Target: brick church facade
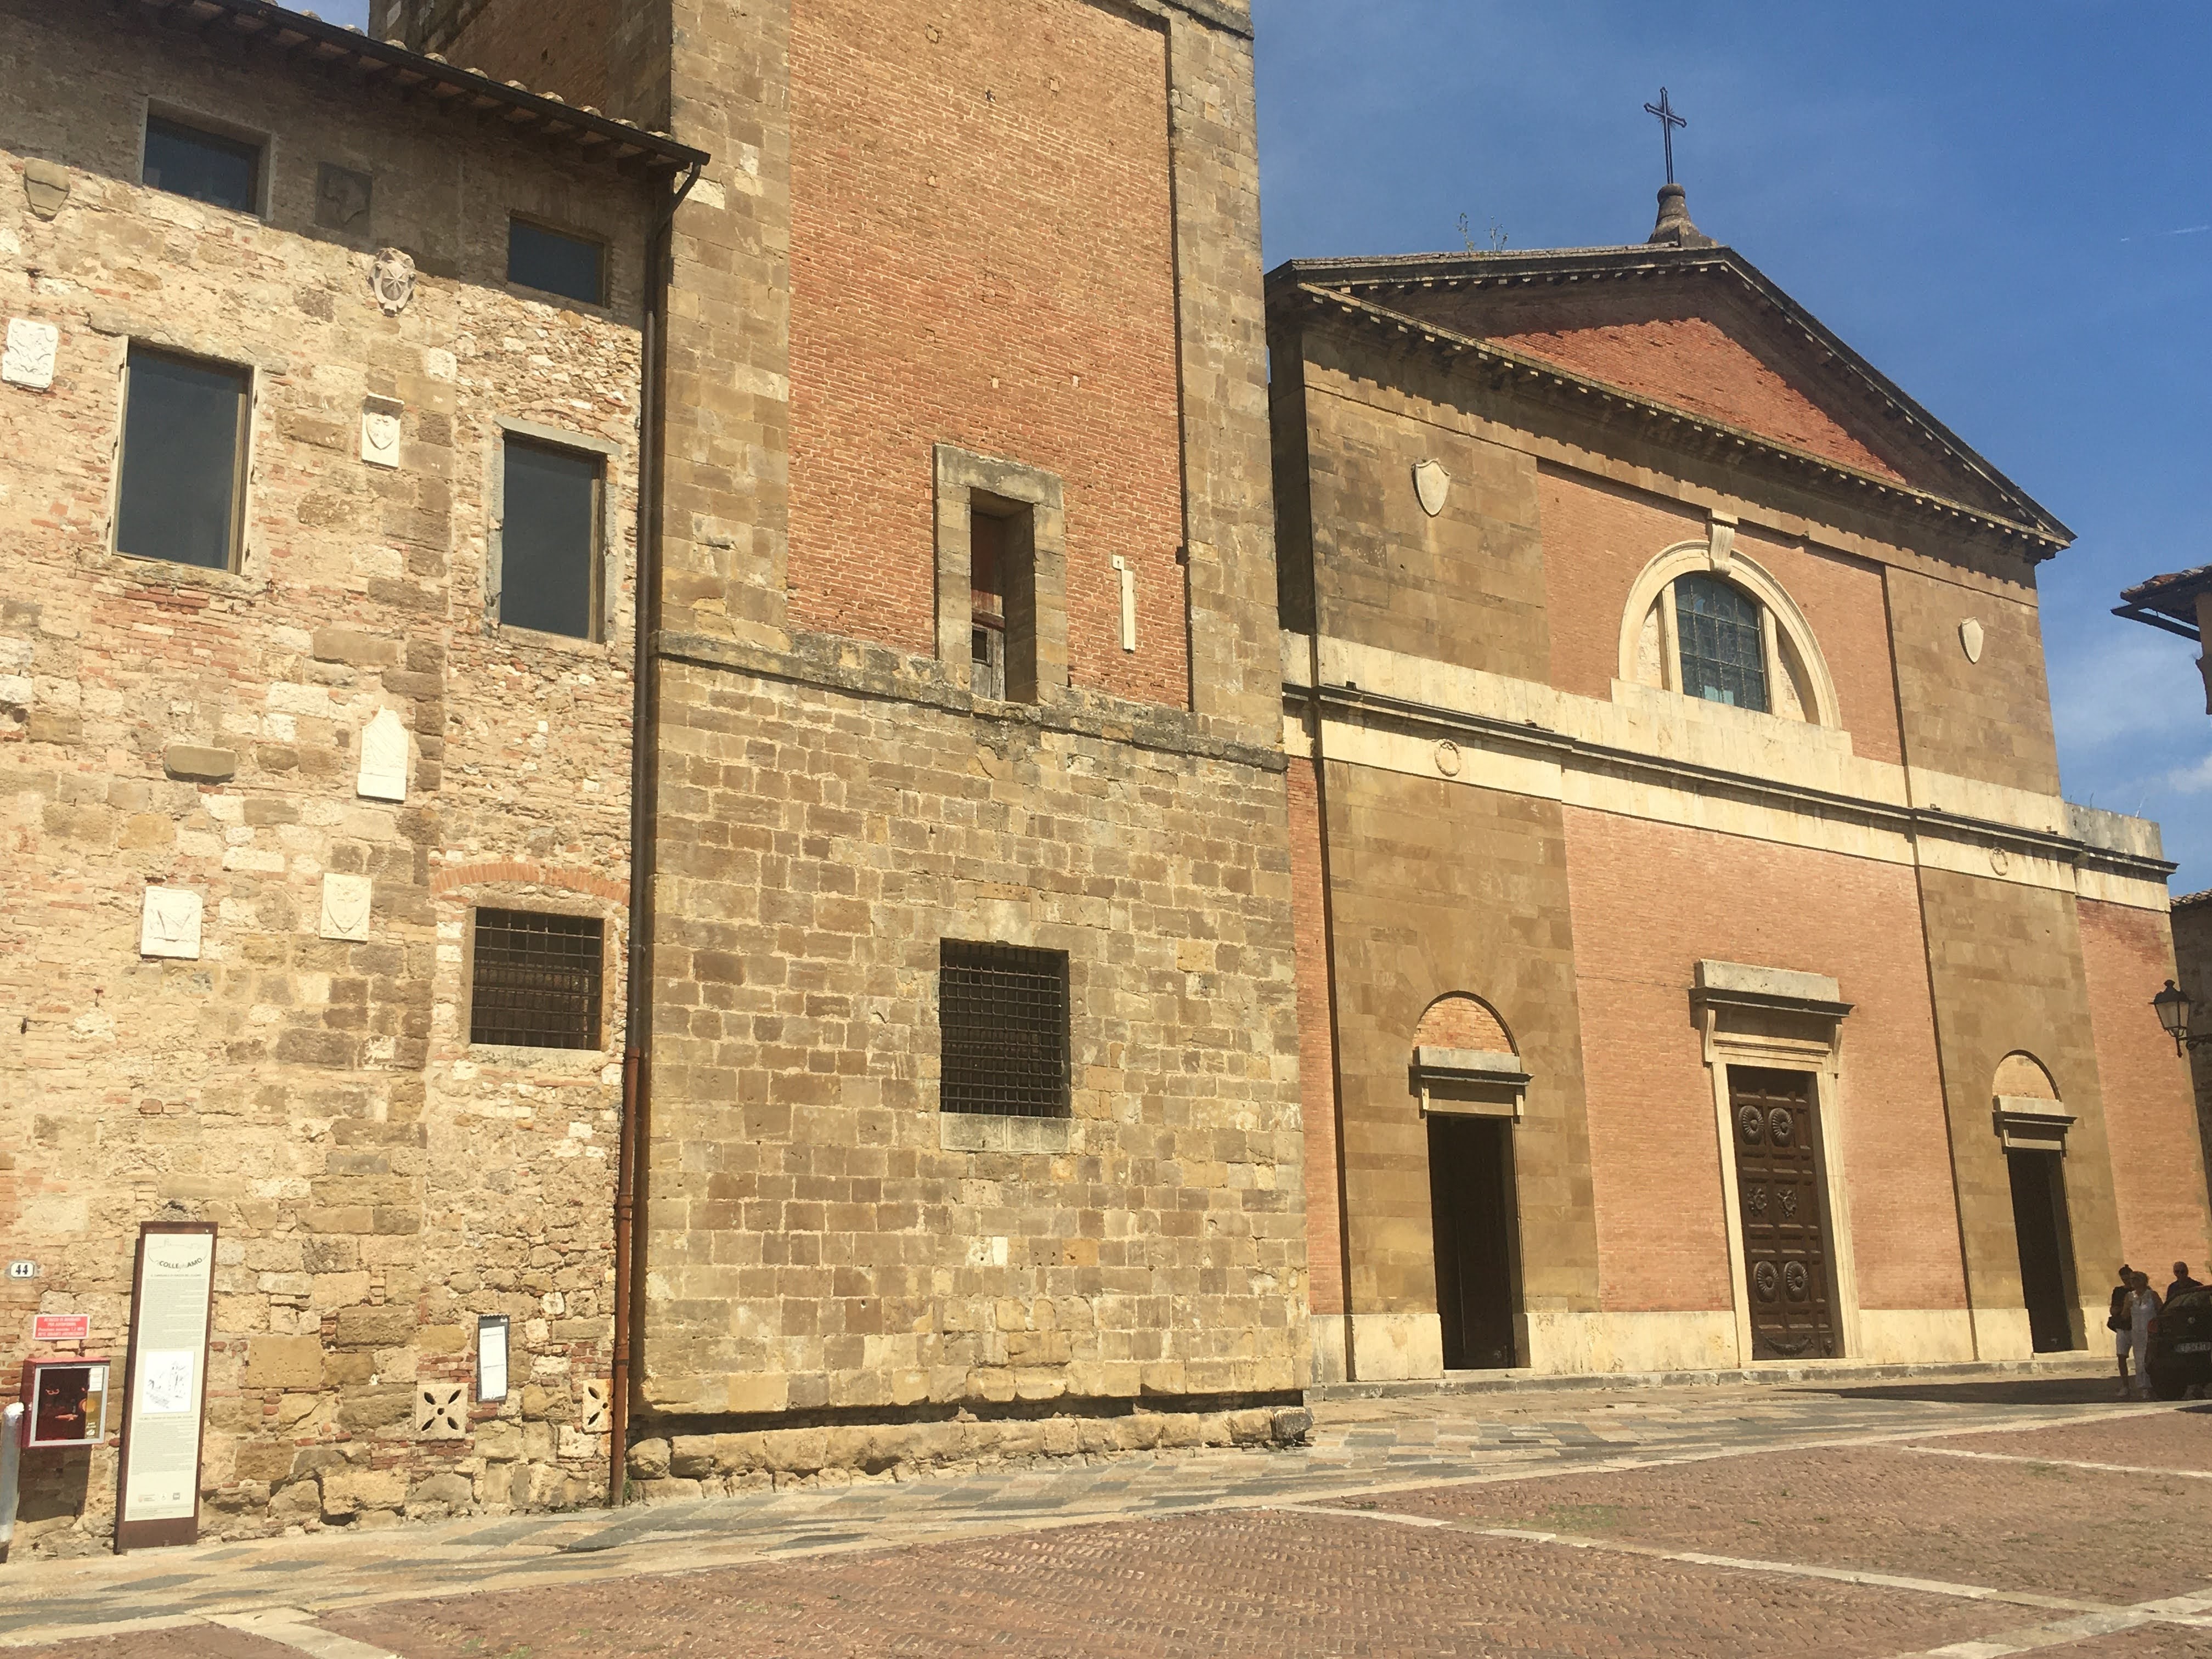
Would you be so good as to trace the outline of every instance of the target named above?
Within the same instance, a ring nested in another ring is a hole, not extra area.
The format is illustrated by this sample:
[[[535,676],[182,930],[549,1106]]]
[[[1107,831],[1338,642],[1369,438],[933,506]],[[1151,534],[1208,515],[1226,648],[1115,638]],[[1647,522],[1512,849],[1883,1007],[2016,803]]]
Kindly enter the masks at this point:
[[[1309,1233],[1318,1376],[1418,1377],[1465,1365],[1660,1371],[1837,1358],[1871,1363],[2018,1359],[2099,1346],[2113,1265],[2205,1254],[2206,1188],[2184,1072],[2147,1006],[2174,955],[2156,827],[2062,799],[2036,609],[2035,569],[2071,538],[2054,520],[1736,254],[1698,234],[1671,185],[1652,240],[1635,247],[1291,264],[1268,280],[1293,867],[1298,872]]]
[[[37,1358],[112,1359],[111,1431],[129,1417],[141,1225],[215,1229],[198,1389],[198,1527],[233,1534],[835,1480],[993,1458],[1294,1439],[1310,1384],[1506,1366],[1557,1371],[2021,1357],[2086,1342],[2113,1252],[2204,1254],[2204,1183],[2181,1076],[2142,1003],[2172,967],[2155,829],[2059,799],[2033,580],[2067,532],[1729,252],[1702,246],[1261,268],[1250,16],[1239,0],[684,1],[381,0],[366,36],[255,0],[153,0],[129,13],[1,1],[23,64],[0,94],[0,421],[15,565],[0,610],[0,821],[9,836],[0,1085],[0,1307]],[[28,1455],[23,1528],[40,1552],[106,1546],[123,1451],[110,1438]]]

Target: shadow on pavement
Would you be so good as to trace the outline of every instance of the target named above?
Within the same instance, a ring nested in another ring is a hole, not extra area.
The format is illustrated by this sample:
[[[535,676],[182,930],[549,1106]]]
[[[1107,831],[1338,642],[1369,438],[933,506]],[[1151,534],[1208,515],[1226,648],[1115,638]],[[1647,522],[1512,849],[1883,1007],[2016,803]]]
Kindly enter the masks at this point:
[[[1962,1406],[1992,1405],[2025,1407],[2122,1403],[2116,1376],[1945,1381],[1931,1381],[1842,1387],[1792,1384],[1789,1393],[1822,1395],[1838,1399],[1945,1404]]]

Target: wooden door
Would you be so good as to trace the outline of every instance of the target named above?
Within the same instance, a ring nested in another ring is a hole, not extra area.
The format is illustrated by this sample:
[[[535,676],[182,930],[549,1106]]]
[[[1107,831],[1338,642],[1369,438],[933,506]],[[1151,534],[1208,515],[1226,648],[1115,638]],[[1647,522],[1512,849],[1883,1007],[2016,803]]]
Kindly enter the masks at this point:
[[[1754,1359],[1832,1358],[1840,1352],[1834,1315],[1811,1077],[1804,1073],[1729,1067],[1729,1089],[1737,1176],[1739,1220],[1744,1248]]]

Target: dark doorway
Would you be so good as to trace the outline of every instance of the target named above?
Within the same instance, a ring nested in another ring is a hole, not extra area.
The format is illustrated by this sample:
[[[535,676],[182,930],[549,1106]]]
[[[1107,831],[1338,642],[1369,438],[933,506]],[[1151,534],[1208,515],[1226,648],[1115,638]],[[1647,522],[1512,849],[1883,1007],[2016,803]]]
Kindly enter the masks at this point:
[[[2069,1352],[2078,1346],[2074,1331],[2070,1236],[2060,1155],[2054,1152],[2010,1150],[2007,1153],[2022,1284],[2034,1352]]]
[[[1840,1351],[1834,1316],[1811,1077],[1808,1073],[1730,1066],[1729,1084],[1754,1359],[1835,1358]]]
[[[1436,1273],[1445,1366],[1449,1370],[1510,1368],[1516,1364],[1517,1271],[1510,1121],[1481,1116],[1434,1114],[1428,1120]]]

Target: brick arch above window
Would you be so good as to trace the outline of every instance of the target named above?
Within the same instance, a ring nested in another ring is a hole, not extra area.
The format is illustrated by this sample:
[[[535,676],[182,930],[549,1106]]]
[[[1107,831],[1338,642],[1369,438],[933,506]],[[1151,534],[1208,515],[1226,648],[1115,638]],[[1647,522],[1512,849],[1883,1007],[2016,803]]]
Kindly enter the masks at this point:
[[[497,860],[445,866],[434,872],[430,884],[434,895],[441,895],[465,888],[484,885],[526,885],[592,896],[626,907],[629,901],[629,885],[582,868],[545,865],[528,860]]]
[[[1771,572],[1734,548],[1732,528],[1717,525],[1706,540],[1678,543],[1662,550],[1644,567],[1632,587],[1621,621],[1618,678],[1620,683],[1680,690],[1679,647],[1665,621],[1674,584],[1685,576],[1703,575],[1728,583],[1759,606],[1766,633],[1768,676],[1777,693],[1770,708],[1778,715],[1839,730],[1843,724],[1835,684],[1811,625],[1792,598]]]
[[[1509,1054],[1517,1054],[1517,1047],[1500,1015],[1484,1000],[1466,992],[1451,992],[1436,999],[1425,1012],[1413,1033],[1414,1048],[1431,1047]]]
[[[1995,1096],[2059,1101],[2062,1097],[2047,1068],[2032,1054],[2017,1050],[2005,1057],[1996,1068],[1992,1091]]]

